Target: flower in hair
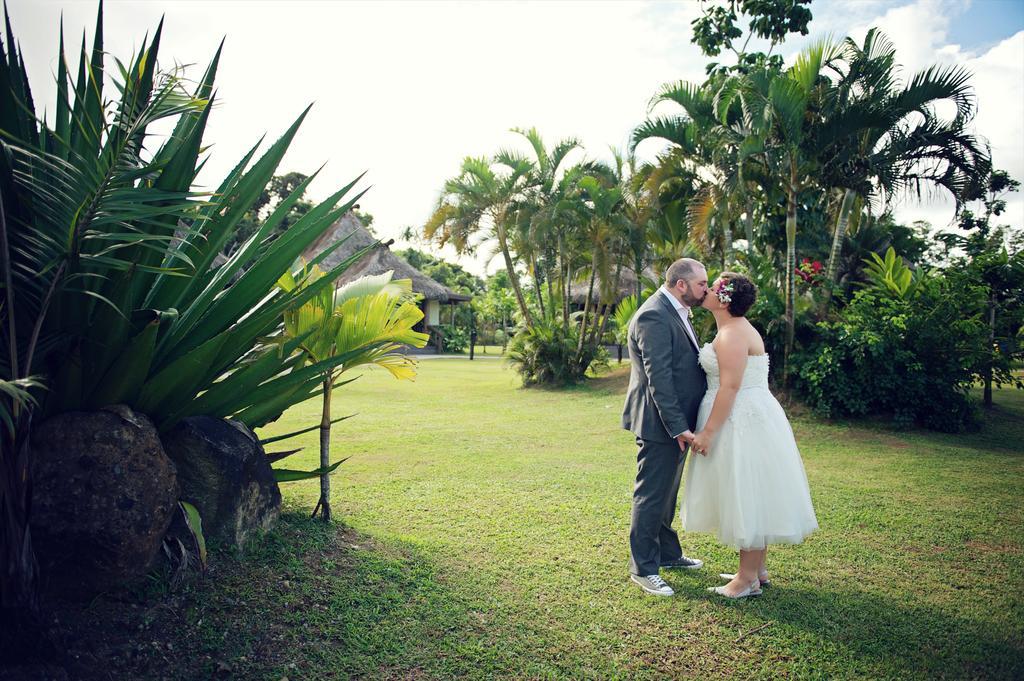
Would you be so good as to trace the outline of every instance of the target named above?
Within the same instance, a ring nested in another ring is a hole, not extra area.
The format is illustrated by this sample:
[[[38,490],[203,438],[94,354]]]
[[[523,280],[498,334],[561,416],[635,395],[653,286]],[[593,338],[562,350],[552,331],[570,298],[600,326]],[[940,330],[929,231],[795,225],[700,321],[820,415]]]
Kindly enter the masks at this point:
[[[734,289],[734,285],[726,280],[722,280],[714,290],[716,295],[722,304],[728,305],[732,299],[731,295]]]

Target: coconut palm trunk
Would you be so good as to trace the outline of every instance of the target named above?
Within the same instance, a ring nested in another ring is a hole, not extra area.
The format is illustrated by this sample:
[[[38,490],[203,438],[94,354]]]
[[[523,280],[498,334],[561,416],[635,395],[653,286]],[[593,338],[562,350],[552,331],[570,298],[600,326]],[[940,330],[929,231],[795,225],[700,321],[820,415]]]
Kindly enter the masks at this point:
[[[611,310],[615,303],[607,303],[604,307],[604,313],[600,323],[596,330],[596,338],[599,345],[600,340],[603,336]],[[621,275],[622,265],[620,260],[617,264],[616,271],[613,283],[612,292],[613,300],[618,297],[619,286],[621,279]]]
[[[833,286],[836,282],[838,267],[838,262],[841,254],[842,244],[849,225],[850,217],[856,193],[851,189],[847,188],[844,192],[843,199],[839,210],[826,272],[827,287],[822,309],[823,313],[827,312],[830,304]]]
[[[732,224],[730,219],[723,220],[723,235],[724,245],[723,243],[724,267],[727,268],[734,261],[732,244],[733,240]]]
[[[797,269],[797,202],[796,189],[791,187],[785,207],[785,345],[782,356],[782,387],[787,385],[786,377],[790,366],[790,355],[793,351],[793,344],[796,333]]]
[[[549,312],[552,319],[555,317],[555,305],[553,295],[553,287],[550,266],[545,268],[544,275],[548,301],[547,303]]]
[[[744,224],[747,241],[747,251],[748,255],[753,253],[753,202],[748,198],[746,204],[746,215]]]
[[[996,306],[996,301],[995,294],[991,293],[989,301],[989,317],[988,321],[989,329],[989,337],[988,350],[989,357],[986,363],[984,375],[983,403],[985,407],[991,407],[993,402],[992,392],[993,372],[993,359],[992,354],[995,350]]]
[[[782,383],[784,388],[788,385],[788,373],[790,356],[794,345],[795,331],[795,295],[796,243],[797,218],[795,164],[794,162],[787,195],[786,234],[785,303],[785,316],[786,326],[783,365]]]
[[[508,245],[507,233],[501,219],[496,219],[495,224],[499,247],[502,253],[506,266],[506,270],[516,298],[519,308],[527,327],[532,329],[534,324],[532,317],[527,306],[513,261],[511,257]]]
[[[590,310],[597,270],[598,262],[598,256],[595,250],[592,260],[591,272],[587,294],[584,304],[584,308],[579,330],[579,338],[577,348],[577,362],[581,358],[584,345],[586,341],[587,329],[587,322]]]
[[[571,297],[571,288],[573,273],[570,264],[567,262],[565,266],[565,276],[563,280],[563,287],[562,291],[563,299],[563,329],[568,335]]]
[[[540,313],[542,319],[547,319],[547,314],[542,294],[541,286],[538,283],[538,273],[540,272],[535,254],[531,252],[529,257],[530,261],[531,272],[533,273],[534,289],[537,300]]]

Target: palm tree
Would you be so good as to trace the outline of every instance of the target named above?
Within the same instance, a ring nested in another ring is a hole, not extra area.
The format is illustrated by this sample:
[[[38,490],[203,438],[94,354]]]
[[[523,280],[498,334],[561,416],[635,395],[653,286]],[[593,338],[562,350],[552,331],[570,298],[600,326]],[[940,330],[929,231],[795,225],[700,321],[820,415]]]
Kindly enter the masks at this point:
[[[322,414],[320,426],[320,467],[313,471],[291,472],[290,480],[320,476],[321,495],[312,515],[316,516],[319,511],[324,522],[331,522],[330,474],[341,462],[330,462],[330,433],[332,424],[331,407],[333,390],[348,381],[340,382],[342,374],[356,367],[371,364],[384,367],[397,379],[410,380],[415,376],[416,363],[404,353],[404,345],[423,348],[429,336],[411,329],[424,315],[415,303],[410,280],[391,280],[392,272],[364,277],[335,290],[325,289],[304,304],[286,311],[284,316],[285,336],[298,340],[301,348],[306,354],[305,363],[316,365],[332,357],[345,356],[345,363],[324,371],[322,387]],[[298,281],[290,272],[279,280],[278,284],[286,293],[310,285],[325,276],[317,266],[305,270]]]
[[[966,129],[976,110],[968,81],[969,73],[961,67],[931,67],[917,74],[901,88],[893,45],[884,34],[872,27],[860,45],[848,37],[842,46],[847,69],[831,94],[822,125],[814,140],[823,159],[822,176],[826,185],[841,190],[842,197],[826,271],[828,282],[835,282],[844,238],[856,203],[869,201],[877,194],[887,201],[892,197],[908,191],[919,195],[924,184],[946,189],[960,206],[991,166],[988,153]],[[956,107],[954,117],[942,120],[935,113],[936,102],[949,101]],[[826,308],[831,288],[826,292]]]
[[[559,207],[572,183],[572,177],[578,177],[581,166],[570,172],[564,167],[571,152],[581,147],[579,140],[571,137],[561,140],[549,151],[537,129],[533,127],[529,129],[513,128],[513,132],[525,138],[533,152],[525,196],[518,206],[521,213],[521,240],[528,254],[535,280],[544,279],[548,290],[548,308],[553,314],[552,279],[548,270],[550,264],[557,260],[557,254],[552,239],[548,238],[560,228],[559,221],[562,217]],[[538,284],[537,292],[540,308],[544,313],[544,305]]]
[[[703,183],[679,148],[672,148],[661,155],[644,182],[655,203],[648,238],[651,249],[650,263],[658,275],[662,274],[672,262],[680,257],[703,257],[691,239],[688,208]],[[637,292],[638,300],[642,295],[642,285],[638,279]]]
[[[684,82],[667,83],[651,101],[650,108],[669,100],[682,107],[682,115],[653,118],[638,126],[633,134],[631,145],[634,150],[641,141],[652,138],[664,139],[672,144],[671,151],[660,158],[660,168],[651,176],[655,182],[662,183],[678,174],[692,182],[697,179],[693,194],[685,204],[690,237],[710,252],[713,240],[719,242],[724,267],[732,262],[733,225],[745,211],[748,248],[753,246],[753,205],[750,188],[754,162],[750,157],[740,157],[739,150],[746,133],[743,122],[735,112],[728,112],[727,120],[719,120],[715,114],[716,95],[723,79],[718,75],[701,85]]]
[[[651,164],[638,162],[634,148],[621,151],[612,146],[613,167],[608,168],[605,174],[612,184],[620,189],[622,199],[620,224],[623,230],[624,256],[629,255],[630,265],[636,275],[636,300],[641,300],[643,285],[643,273],[651,261],[652,245],[661,214],[657,187],[650,180],[659,168]],[[616,278],[615,291],[619,287]]]
[[[502,151],[492,159],[468,157],[464,160],[459,175],[446,181],[436,209],[423,227],[426,239],[435,239],[442,245],[450,242],[459,253],[469,252],[477,245],[470,242],[483,231],[485,240],[494,238],[501,254],[523,319],[528,328],[532,328],[533,320],[524,296],[510,246],[509,229],[515,217],[515,203],[529,183],[529,177],[533,164],[521,155]]]
[[[597,343],[607,321],[611,298],[617,290],[627,236],[626,220],[622,214],[623,205],[623,190],[617,186],[608,187],[598,178],[588,175],[579,180],[580,209],[585,218],[584,236],[590,252],[589,269],[583,273],[590,278],[580,324],[580,334],[577,346],[577,363],[582,358],[584,345]],[[591,305],[594,294],[594,285],[597,280],[601,281],[600,300],[604,303],[603,320],[600,309],[595,309],[591,320]],[[614,263],[615,269],[614,276],[611,269]]]
[[[770,68],[756,68],[747,73],[727,78],[715,96],[715,115],[724,124],[728,122],[733,106],[737,101],[744,126],[743,137],[738,150],[740,164],[751,156],[763,165],[765,178],[775,178],[786,197],[785,319],[786,323],[782,380],[786,384],[789,359],[794,344],[795,312],[796,237],[798,226],[798,197],[803,189],[813,186],[816,157],[807,150],[808,134],[822,100],[827,96],[831,83],[822,76],[822,71],[834,61],[838,53],[836,46],[827,41],[820,41],[800,53],[792,67],[781,74]]]

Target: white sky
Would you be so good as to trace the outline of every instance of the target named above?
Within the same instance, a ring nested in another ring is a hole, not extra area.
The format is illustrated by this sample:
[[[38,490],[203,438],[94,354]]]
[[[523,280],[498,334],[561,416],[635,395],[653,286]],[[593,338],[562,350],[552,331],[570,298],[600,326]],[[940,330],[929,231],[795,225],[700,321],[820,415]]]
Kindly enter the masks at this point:
[[[316,103],[278,171],[311,172],[327,161],[327,166],[311,187],[311,198],[322,198],[366,169],[371,189],[361,201],[361,209],[374,215],[377,235],[396,237],[406,225],[421,226],[433,208],[444,180],[456,174],[462,159],[521,144],[509,128],[537,126],[550,146],[565,136],[579,136],[591,157],[606,157],[609,144],[624,147],[632,128],[645,118],[648,99],[668,80],[703,80],[705,59],[690,42],[690,22],[699,12],[697,3],[595,2],[380,2],[106,1],[105,34],[107,52],[125,60],[147,31],[152,32],[163,13],[166,17],[160,56],[194,66],[189,73],[198,79],[223,36],[228,36],[217,79],[219,107],[211,118],[205,140],[216,143],[200,181],[214,186],[261,135],[275,140],[310,101]],[[958,22],[971,21],[981,2],[998,12],[1008,0],[860,0],[815,0],[810,36],[786,43],[785,55],[824,35],[861,37],[870,25],[882,27],[895,44],[907,74],[937,61],[963,63],[972,71],[979,104],[977,130],[991,141],[995,165],[1024,181],[1024,29],[1004,38],[982,35],[971,46],[951,43]],[[7,0],[37,100],[53,107],[58,21],[63,10],[66,44],[75,51],[85,28],[91,44],[96,8],[95,1]],[[923,205],[904,200],[896,213],[902,220],[925,219],[940,227],[953,217],[952,201],[933,200]],[[1005,222],[1024,226],[1024,199],[1013,195]],[[482,257],[458,260],[474,272],[485,271]],[[640,147],[641,155],[653,156],[659,145],[651,141]],[[488,272],[501,266],[500,258],[489,264]],[[1018,13],[1006,13],[1011,26]]]

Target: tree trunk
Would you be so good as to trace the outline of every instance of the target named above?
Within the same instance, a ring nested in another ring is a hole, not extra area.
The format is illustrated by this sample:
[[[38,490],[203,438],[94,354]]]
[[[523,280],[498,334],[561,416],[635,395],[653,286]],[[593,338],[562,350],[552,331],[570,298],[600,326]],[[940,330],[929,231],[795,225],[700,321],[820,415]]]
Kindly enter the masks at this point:
[[[502,311],[502,329],[503,333],[502,342],[502,353],[506,352],[508,341],[508,336],[506,314],[504,308]]]
[[[983,401],[984,407],[991,407],[993,403],[992,394],[993,370],[993,354],[995,351],[995,332],[996,302],[994,293],[991,292],[989,302],[989,334],[988,353],[989,357],[985,369],[984,382]]]
[[[330,465],[330,447],[332,378],[330,375],[324,383],[322,417],[320,428],[320,465],[322,469]],[[320,476],[321,495],[317,505],[320,510],[323,522],[327,523],[331,522],[330,488],[330,473],[325,473]]]
[[[851,210],[856,194],[852,189],[846,189],[843,198],[838,215],[826,271],[826,281],[827,285],[822,310],[823,314],[828,312],[832,295],[832,289],[836,282],[839,258],[841,254],[842,244],[848,227]]]
[[[638,307],[641,302],[643,288],[641,270],[642,272],[643,264],[641,258],[634,258],[634,264],[636,279],[636,288],[635,293]]]
[[[787,187],[785,209],[785,344],[782,354],[782,389],[788,387],[788,372],[790,372],[790,356],[793,352],[794,339],[796,334],[797,278],[797,165],[794,159],[790,164],[790,183]]]
[[[573,278],[573,272],[570,264],[566,264],[566,273],[564,295],[564,310],[563,323],[566,334],[568,335],[570,310],[572,302],[571,295],[571,289]]]
[[[559,284],[560,294],[562,298],[562,306],[563,328],[566,334],[568,333],[568,314],[569,299],[567,287],[568,264],[565,259],[564,248],[564,238],[562,234],[559,234],[559,242],[558,246],[559,252],[558,266],[559,272]]]
[[[541,287],[538,281],[538,271],[537,262],[535,256],[531,254],[531,268],[533,273],[534,287],[542,319],[547,319],[546,309],[542,295]]]
[[[595,337],[597,342],[594,346],[599,345],[604,333],[611,310],[614,303],[609,303],[604,306],[603,315],[599,327],[596,327]],[[622,265],[620,260],[617,265],[612,290],[613,299],[617,298],[621,274]]]
[[[746,208],[745,231],[748,244],[747,251],[747,255],[753,253],[753,202],[748,198],[746,204]]]
[[[732,245],[733,237],[731,221],[729,220],[724,220],[723,223],[724,254],[723,263],[725,269],[728,269],[729,265],[733,262],[733,250]]]
[[[548,309],[553,320],[555,313],[555,305],[553,297],[553,291],[550,267],[546,267],[544,272],[546,289],[547,289]]]
[[[534,324],[532,317],[527,306],[507,243],[507,237],[504,226],[500,219],[495,219],[496,230],[500,248],[505,262],[508,275],[516,297],[517,302],[527,328],[533,329]]]
[[[786,324],[782,381],[783,388],[788,387],[788,380],[789,360],[794,345],[795,331],[795,291],[796,247],[797,213],[795,178],[791,178],[787,199],[786,236],[787,247],[786,254],[785,283],[785,318]]]
[[[576,355],[576,360],[579,364],[587,333],[587,322],[596,275],[597,263],[598,260],[596,250],[592,258],[591,274],[579,330],[579,337]]]

